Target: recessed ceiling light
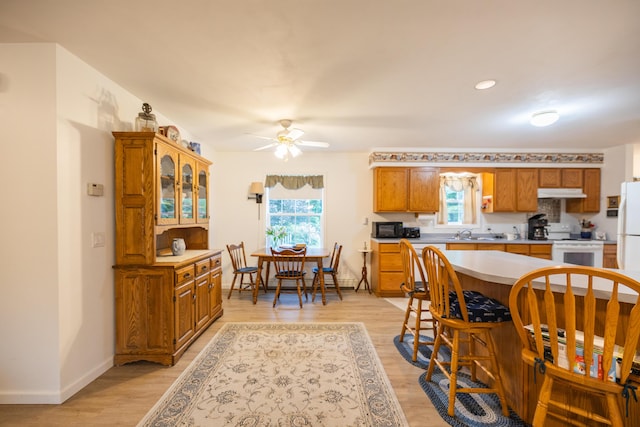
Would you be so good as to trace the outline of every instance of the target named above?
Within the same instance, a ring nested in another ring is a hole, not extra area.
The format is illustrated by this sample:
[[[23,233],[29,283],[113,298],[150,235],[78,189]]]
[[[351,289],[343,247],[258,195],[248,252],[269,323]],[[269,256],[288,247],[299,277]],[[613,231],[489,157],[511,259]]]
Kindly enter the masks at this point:
[[[479,90],[483,90],[491,88],[496,85],[496,81],[494,80],[483,80],[485,81],[478,82],[475,86],[475,88]]]
[[[543,127],[548,126],[556,122],[559,118],[559,114],[554,110],[545,111],[539,112],[533,114],[530,120],[531,125],[539,127]]]

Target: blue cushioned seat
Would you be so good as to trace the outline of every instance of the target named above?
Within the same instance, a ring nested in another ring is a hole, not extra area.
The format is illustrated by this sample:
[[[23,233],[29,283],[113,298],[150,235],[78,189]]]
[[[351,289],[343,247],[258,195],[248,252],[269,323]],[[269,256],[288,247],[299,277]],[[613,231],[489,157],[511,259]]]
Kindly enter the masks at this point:
[[[479,292],[468,290],[462,290],[466,303],[469,320],[471,322],[496,322],[511,321],[510,309],[496,300],[485,296]],[[454,291],[449,291],[450,305],[450,315],[456,318],[462,319],[459,301],[457,295]]]

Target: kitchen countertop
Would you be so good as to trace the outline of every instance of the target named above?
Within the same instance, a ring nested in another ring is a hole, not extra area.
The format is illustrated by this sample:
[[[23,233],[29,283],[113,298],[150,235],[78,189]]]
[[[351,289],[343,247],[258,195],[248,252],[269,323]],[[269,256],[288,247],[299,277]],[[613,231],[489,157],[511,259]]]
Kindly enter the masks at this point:
[[[444,254],[453,266],[455,271],[488,282],[509,285],[513,285],[518,278],[531,271],[540,268],[559,265],[557,262],[510,253],[498,251],[481,251],[445,250]],[[635,303],[638,296],[636,292],[624,287],[619,296],[621,302]],[[599,286],[595,281],[593,290],[596,298],[607,300],[610,295],[609,286]],[[640,271],[606,269],[618,272],[634,279],[640,281]],[[564,290],[565,286],[560,282],[552,284],[552,289],[559,290]],[[586,284],[574,283],[575,287],[586,288]],[[544,283],[540,283],[536,288],[544,289]]]
[[[474,239],[456,239],[449,233],[445,234],[422,234],[420,238],[409,238],[408,240],[413,244],[435,244],[458,243],[477,243],[500,244],[551,244],[555,241],[564,241],[551,239],[545,240],[537,240],[521,239],[509,240],[505,238],[495,238],[490,235],[482,234],[473,235]],[[371,240],[381,243],[397,243],[402,239],[396,238],[371,238]],[[616,244],[616,240],[603,240],[603,244]]]

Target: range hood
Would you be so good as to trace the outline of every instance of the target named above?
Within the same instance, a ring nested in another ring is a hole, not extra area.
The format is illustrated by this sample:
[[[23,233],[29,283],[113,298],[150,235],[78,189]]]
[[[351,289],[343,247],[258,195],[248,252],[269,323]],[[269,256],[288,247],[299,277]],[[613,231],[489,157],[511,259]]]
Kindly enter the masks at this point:
[[[538,188],[538,198],[564,199],[573,198],[586,198],[586,194],[582,190],[581,188]]]

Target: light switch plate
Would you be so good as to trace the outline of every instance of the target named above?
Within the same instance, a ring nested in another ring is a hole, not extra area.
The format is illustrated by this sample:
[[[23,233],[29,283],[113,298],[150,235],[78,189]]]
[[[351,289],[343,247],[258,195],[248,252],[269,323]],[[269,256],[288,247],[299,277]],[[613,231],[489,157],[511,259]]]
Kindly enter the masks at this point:
[[[103,232],[95,232],[91,234],[92,240],[92,247],[95,248],[100,247],[104,247],[105,245],[105,233]]]

